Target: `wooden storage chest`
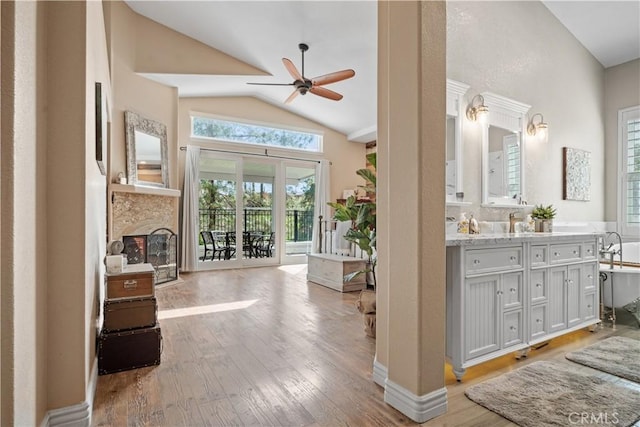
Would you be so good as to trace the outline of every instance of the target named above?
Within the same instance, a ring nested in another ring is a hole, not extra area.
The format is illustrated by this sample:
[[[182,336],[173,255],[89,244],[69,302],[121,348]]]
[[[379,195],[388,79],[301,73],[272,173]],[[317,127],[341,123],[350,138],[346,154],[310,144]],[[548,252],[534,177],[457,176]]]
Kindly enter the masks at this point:
[[[131,331],[107,333],[101,333],[99,337],[98,348],[98,373],[101,375],[160,364],[162,348],[162,341],[161,330],[159,326],[150,328],[136,329]]]
[[[156,325],[157,317],[157,306],[155,297],[144,297],[146,298],[128,299],[105,300],[104,305],[104,315],[103,332],[113,332],[141,328],[152,327]]]
[[[358,291],[366,288],[366,275],[362,274],[347,283],[344,279],[344,276],[355,271],[365,270],[366,266],[366,261],[362,259],[329,254],[308,254],[308,271],[307,280],[342,292]]]
[[[131,265],[127,265],[122,273],[116,274],[106,274],[106,299],[111,299],[149,297],[154,296],[154,277],[155,271],[151,264],[135,264]]]

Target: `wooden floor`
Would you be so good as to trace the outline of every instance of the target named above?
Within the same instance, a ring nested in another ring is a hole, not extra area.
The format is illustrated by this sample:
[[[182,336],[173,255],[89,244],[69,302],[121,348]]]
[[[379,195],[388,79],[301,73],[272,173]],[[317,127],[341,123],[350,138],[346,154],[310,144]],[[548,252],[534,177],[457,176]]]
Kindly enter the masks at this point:
[[[383,402],[383,390],[371,380],[375,341],[365,336],[360,315],[353,306],[358,293],[342,294],[324,287],[306,282],[306,265],[195,273],[182,276],[184,282],[158,289],[157,294],[164,347],[161,365],[99,377],[93,410],[92,425],[97,426],[151,425],[156,426],[221,426],[244,425],[284,426],[373,426],[416,425],[411,420]],[[469,369],[462,383],[456,383],[450,368],[445,366],[449,413],[423,424],[429,426],[505,426],[511,423],[467,399],[463,393],[466,387],[536,360],[563,358],[564,353],[614,334],[640,338],[638,327],[618,326],[615,330],[606,326],[593,333],[584,331],[554,340],[545,347],[531,352],[526,360],[518,361],[508,356]]]

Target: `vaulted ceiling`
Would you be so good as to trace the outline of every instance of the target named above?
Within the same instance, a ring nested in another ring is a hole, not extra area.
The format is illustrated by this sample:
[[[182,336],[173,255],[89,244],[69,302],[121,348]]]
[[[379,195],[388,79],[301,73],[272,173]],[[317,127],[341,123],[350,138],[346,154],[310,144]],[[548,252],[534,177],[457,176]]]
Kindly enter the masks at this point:
[[[209,96],[253,96],[346,134],[350,140],[365,142],[375,139],[376,120],[377,58],[377,3],[373,1],[141,1],[126,0],[127,4],[138,13],[266,72],[266,76],[225,76],[170,74],[146,74],[150,78],[178,88],[180,97]],[[548,1],[544,4],[606,68],[640,57],[640,1]],[[307,43],[310,47],[305,56],[305,77],[309,78],[348,68],[356,70],[356,77],[326,86],[344,95],[342,101],[332,101],[310,94],[299,96],[289,105],[283,103],[292,91],[292,86],[251,86],[246,82],[289,83],[293,80],[282,63],[282,57],[290,58],[300,70],[301,56],[298,43]]]

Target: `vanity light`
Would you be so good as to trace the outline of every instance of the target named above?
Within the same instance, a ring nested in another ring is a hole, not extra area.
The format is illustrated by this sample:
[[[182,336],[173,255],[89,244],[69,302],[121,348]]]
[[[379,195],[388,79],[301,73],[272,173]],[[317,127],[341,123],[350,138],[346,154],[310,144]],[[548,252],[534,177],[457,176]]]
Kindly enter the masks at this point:
[[[479,121],[483,123],[487,121],[489,111],[488,107],[484,103],[484,96],[477,94],[479,95],[474,96],[471,102],[470,106],[467,110],[466,114],[468,119],[472,121]],[[480,104],[477,105],[473,105],[478,98]]]
[[[548,138],[548,124],[545,122],[541,113],[537,113],[532,116],[530,121],[527,127],[527,133],[532,136],[536,136],[542,142],[547,142]],[[536,116],[540,116],[539,122],[535,123]]]

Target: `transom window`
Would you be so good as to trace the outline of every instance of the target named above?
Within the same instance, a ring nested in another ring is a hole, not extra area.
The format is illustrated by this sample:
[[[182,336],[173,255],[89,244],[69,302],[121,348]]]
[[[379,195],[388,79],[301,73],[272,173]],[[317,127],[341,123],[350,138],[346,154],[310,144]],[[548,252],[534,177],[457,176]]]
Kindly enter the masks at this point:
[[[198,138],[209,138],[219,140],[251,144],[265,145],[275,147],[294,149],[316,152],[322,151],[322,136],[316,133],[297,131],[260,125],[237,122],[216,118],[197,116],[191,116],[191,136]]]

